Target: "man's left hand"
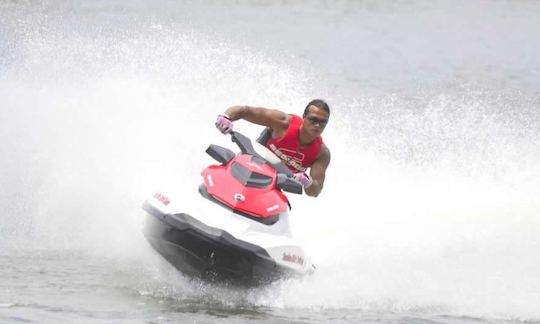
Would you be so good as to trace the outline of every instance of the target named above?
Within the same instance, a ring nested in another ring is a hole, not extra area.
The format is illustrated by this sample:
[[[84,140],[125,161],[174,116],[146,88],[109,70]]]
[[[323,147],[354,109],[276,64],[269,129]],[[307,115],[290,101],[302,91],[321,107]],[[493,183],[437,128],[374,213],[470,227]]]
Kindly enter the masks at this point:
[[[312,181],[308,175],[302,172],[294,174],[294,179],[301,183],[304,188],[305,189],[312,185]]]

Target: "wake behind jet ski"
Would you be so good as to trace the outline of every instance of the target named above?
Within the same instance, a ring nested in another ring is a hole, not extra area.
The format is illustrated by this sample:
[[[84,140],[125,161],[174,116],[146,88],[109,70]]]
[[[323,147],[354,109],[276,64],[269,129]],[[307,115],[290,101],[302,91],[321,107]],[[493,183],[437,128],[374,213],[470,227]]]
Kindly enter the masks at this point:
[[[236,143],[241,152],[237,154],[226,148],[211,144],[206,152],[221,164],[209,166],[202,171],[204,181],[199,187],[199,198],[206,203],[204,209],[198,204],[197,210],[188,211],[187,207],[192,201],[174,200],[162,193],[157,193],[143,203],[143,208],[148,214],[144,232],[147,239],[153,248],[177,269],[188,275],[211,280],[225,280],[250,285],[270,282],[280,278],[306,274],[312,272],[314,267],[310,260],[298,243],[292,237],[289,226],[289,214],[290,206],[287,198],[282,191],[302,194],[302,185],[294,179],[290,170],[271,152],[258,143],[237,132],[231,132],[232,141]]]

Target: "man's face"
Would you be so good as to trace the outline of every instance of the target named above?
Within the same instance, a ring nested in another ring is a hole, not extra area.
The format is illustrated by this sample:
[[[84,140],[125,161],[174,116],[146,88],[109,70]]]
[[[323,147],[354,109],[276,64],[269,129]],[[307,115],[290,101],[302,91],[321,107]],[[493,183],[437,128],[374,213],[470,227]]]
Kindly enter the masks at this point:
[[[308,107],[308,110],[303,119],[303,127],[306,131],[308,133],[313,136],[319,136],[324,130],[328,122],[329,114],[324,110],[312,105]]]

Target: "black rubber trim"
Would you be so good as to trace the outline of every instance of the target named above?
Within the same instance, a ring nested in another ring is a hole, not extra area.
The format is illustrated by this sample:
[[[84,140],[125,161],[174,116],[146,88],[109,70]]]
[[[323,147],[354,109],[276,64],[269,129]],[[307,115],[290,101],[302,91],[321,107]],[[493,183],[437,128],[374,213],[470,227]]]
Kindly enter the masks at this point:
[[[231,172],[234,177],[241,183],[245,186],[249,187],[258,188],[265,188],[269,186],[272,182],[272,178],[256,172],[251,171],[245,167],[238,163],[234,162],[231,166]]]
[[[266,250],[257,245],[237,239],[227,231],[209,226],[196,219],[188,214],[183,213],[173,214],[167,214],[162,212],[153,206],[146,202],[143,205],[143,210],[170,226],[178,230],[183,231],[190,229],[194,229],[208,237],[212,237],[217,241],[225,241],[228,245],[237,247],[243,250],[251,252],[264,259],[272,260],[272,259]]]
[[[154,250],[172,265],[186,275],[216,282],[245,286],[256,286],[268,284],[282,278],[295,277],[303,273],[279,264],[269,255],[268,251],[258,245],[245,241],[236,238],[225,230],[209,226],[189,215],[184,213],[171,214],[163,212],[147,201],[145,201],[142,207],[148,213],[143,234]]]
[[[263,165],[267,163],[263,158],[256,156],[252,156],[251,161],[260,165]]]
[[[248,286],[267,284],[283,278],[298,276],[299,272],[280,265],[261,246],[237,239],[228,232],[204,224],[187,214],[166,214],[146,203],[142,208],[148,211],[144,232],[145,237],[153,248],[172,265],[186,275],[197,277],[214,282],[231,283],[235,285]]]

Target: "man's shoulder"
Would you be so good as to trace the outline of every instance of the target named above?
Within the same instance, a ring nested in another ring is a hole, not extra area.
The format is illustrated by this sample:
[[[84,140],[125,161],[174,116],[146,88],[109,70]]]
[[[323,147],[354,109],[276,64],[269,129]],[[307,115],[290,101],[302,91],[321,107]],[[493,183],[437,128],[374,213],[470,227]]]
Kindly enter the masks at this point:
[[[271,126],[273,133],[273,137],[277,139],[281,138],[286,135],[289,128],[293,120],[294,116],[295,115],[285,113],[280,111],[278,111],[282,113],[274,122],[274,124],[272,128]]]
[[[323,154],[329,154],[330,156],[330,150],[328,146],[323,142],[321,144],[321,152],[325,153]]]
[[[271,108],[255,107],[249,107],[249,118],[245,119],[249,121],[272,129],[273,133],[279,133],[287,129],[290,120],[290,116],[286,113],[280,110]]]
[[[271,114],[273,120],[280,126],[286,128],[288,127],[292,119],[292,115],[280,110],[274,109],[272,109],[270,114]]]
[[[330,162],[329,161],[331,157],[330,149],[328,147],[323,141],[321,144],[319,153],[317,159]]]

